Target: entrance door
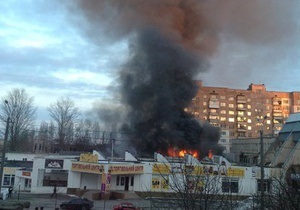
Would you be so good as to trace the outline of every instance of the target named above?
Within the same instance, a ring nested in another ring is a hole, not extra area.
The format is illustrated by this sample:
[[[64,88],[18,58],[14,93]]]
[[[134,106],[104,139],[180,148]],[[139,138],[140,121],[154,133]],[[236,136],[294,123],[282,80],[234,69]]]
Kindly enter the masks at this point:
[[[129,189],[129,177],[125,177],[125,191],[128,191]]]

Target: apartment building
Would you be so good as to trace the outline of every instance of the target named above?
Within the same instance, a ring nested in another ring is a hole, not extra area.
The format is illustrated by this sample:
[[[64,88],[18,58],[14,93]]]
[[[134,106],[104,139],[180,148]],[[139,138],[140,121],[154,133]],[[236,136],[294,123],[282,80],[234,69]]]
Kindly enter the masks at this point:
[[[186,110],[202,121],[208,121],[213,125],[221,128],[221,130],[229,132],[229,139],[259,138],[261,129],[265,136],[276,136],[281,129],[284,123],[290,114],[300,112],[300,92],[289,92],[267,91],[264,84],[250,84],[247,90],[237,89],[232,89],[224,87],[211,87],[203,86],[202,81],[195,81],[199,88],[197,95],[194,98],[190,106]]]

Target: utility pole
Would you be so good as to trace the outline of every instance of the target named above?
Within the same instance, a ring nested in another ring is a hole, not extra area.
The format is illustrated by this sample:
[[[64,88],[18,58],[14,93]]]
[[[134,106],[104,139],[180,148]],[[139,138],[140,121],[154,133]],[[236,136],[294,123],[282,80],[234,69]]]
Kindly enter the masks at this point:
[[[261,210],[264,210],[264,153],[263,155],[264,151],[263,138],[263,131],[261,128],[260,133],[260,160],[261,158],[260,167],[261,171],[260,188],[261,192],[260,207]]]
[[[6,149],[6,145],[8,137],[9,125],[10,121],[10,117],[7,117],[6,125],[5,134],[3,145],[2,152],[1,164],[0,179],[0,191],[2,187],[2,180],[3,176],[4,172],[3,174],[5,159]]]

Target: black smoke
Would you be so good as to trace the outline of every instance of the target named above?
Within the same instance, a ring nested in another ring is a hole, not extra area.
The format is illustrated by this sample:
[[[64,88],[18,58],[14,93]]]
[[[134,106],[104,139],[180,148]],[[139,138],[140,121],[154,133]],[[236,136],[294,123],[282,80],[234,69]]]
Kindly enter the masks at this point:
[[[129,58],[125,65],[121,67],[118,76],[119,91],[123,105],[128,109],[128,115],[122,127],[122,132],[131,133],[131,145],[126,149],[130,151],[134,148],[138,155],[151,155],[155,152],[167,153],[167,149],[171,147],[198,150],[200,154],[207,155],[209,148],[215,152],[220,150],[218,143],[220,134],[219,129],[201,122],[185,111],[198,90],[194,80],[199,73],[204,72],[208,69],[208,56],[212,55],[216,48],[218,41],[217,26],[212,18],[207,18],[212,15],[207,12],[211,6],[204,1],[192,0],[155,0],[151,1],[135,0],[106,0],[100,1],[91,0],[87,1],[79,1],[80,5],[89,21],[90,27],[83,25],[82,26],[94,41],[99,41],[100,33],[97,37],[96,31],[105,35],[109,41],[129,38]]]
[[[190,114],[184,111],[198,91],[198,88],[193,79],[201,70],[205,68],[205,62],[199,57],[184,48],[161,34],[156,28],[146,28],[136,33],[131,45],[130,58],[125,67],[120,70],[120,77],[122,101],[129,107],[128,124],[125,126],[126,130],[134,134],[133,140],[133,144],[142,155],[148,154],[151,155],[155,152],[167,153],[168,148],[175,148],[192,150],[199,150],[200,154],[207,154],[209,149],[216,151],[220,149],[217,143],[219,138],[219,132],[216,128],[206,125],[205,130],[201,123]]]

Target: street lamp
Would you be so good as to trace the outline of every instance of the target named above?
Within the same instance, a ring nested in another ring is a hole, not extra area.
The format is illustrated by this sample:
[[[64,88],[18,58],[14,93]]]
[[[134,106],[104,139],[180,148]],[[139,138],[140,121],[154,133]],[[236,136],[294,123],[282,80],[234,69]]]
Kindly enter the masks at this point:
[[[260,160],[261,158],[260,165],[261,175],[260,184],[260,188],[261,192],[260,197],[260,209],[263,210],[264,210],[264,153],[263,136],[263,130],[264,120],[267,119],[267,116],[264,116],[262,119],[261,127],[260,132]]]
[[[18,183],[18,200],[19,202],[20,192],[20,187],[21,183]]]
[[[6,122],[5,136],[4,139],[2,151],[1,167],[0,176],[0,191],[2,187],[3,169],[4,170],[5,155],[6,151],[6,145],[8,137],[9,125],[10,121],[10,117],[8,115]],[[8,103],[8,102],[6,99],[5,102],[6,106]]]

